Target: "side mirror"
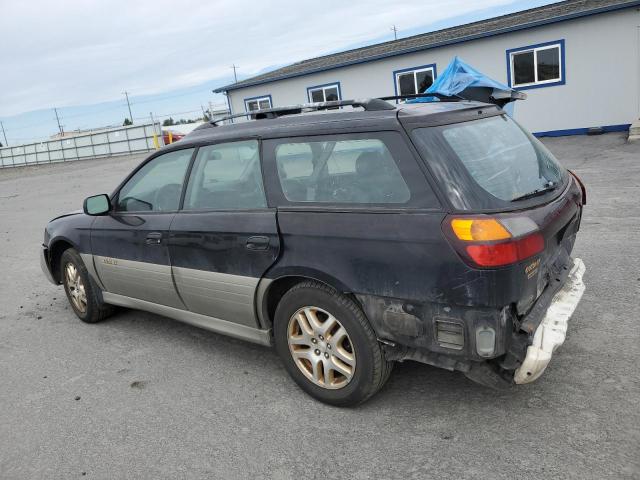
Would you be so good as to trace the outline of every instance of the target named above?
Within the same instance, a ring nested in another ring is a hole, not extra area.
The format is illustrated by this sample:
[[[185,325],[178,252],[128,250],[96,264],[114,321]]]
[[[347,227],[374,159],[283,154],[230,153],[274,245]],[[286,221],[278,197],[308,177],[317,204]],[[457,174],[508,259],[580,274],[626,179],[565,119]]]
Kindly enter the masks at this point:
[[[97,195],[88,197],[84,200],[83,206],[83,210],[85,214],[93,216],[97,216],[104,215],[108,214],[111,208],[110,200],[108,195],[104,194]]]

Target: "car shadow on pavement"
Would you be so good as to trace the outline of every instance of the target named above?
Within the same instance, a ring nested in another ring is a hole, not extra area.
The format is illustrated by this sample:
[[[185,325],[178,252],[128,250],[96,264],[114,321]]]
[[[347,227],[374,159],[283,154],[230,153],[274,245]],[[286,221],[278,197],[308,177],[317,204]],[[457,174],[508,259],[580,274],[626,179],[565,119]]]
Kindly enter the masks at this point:
[[[217,363],[223,362],[230,373],[243,373],[266,379],[271,378],[273,383],[286,385],[285,391],[293,391],[292,399],[307,398],[310,402],[319,403],[303,394],[288,376],[274,349],[236,339],[147,312],[122,309],[101,325],[110,327],[108,335],[117,334],[127,338],[133,347],[137,345],[172,344],[174,348],[199,358],[203,355]],[[415,414],[422,414],[432,408],[433,403],[452,402],[460,406],[498,400],[509,403],[522,400],[517,388],[504,392],[498,392],[473,382],[459,372],[452,372],[416,362],[397,362],[386,386],[364,404],[357,408],[374,409],[390,404],[399,405]]]

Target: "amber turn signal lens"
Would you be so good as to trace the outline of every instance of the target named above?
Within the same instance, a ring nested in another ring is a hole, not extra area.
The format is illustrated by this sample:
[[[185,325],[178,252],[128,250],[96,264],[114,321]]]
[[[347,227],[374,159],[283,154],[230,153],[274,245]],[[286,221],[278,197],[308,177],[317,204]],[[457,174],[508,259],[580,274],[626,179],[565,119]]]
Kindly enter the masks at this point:
[[[452,229],[458,239],[465,241],[494,241],[507,239],[511,238],[511,234],[507,230],[500,222],[494,219],[477,219],[455,218],[451,221]]]

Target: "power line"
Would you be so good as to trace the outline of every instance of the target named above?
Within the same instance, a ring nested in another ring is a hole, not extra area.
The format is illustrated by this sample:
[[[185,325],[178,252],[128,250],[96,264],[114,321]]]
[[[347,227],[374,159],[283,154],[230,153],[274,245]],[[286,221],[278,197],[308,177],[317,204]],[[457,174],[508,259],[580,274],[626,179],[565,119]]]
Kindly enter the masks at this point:
[[[190,111],[176,112],[165,114],[154,114],[154,117],[159,118],[169,117],[171,116],[178,115],[182,115],[194,113],[198,113],[201,111],[199,110],[192,110]],[[137,117],[135,118],[139,120],[141,119],[145,119],[150,118],[147,116],[145,117]]]
[[[134,105],[157,102],[160,102],[171,99],[191,95],[195,95],[201,92],[210,92],[209,88],[198,90],[193,92],[189,92],[152,99],[138,101],[132,102],[130,101],[128,106],[131,114],[130,105]],[[91,116],[113,110],[120,109],[122,105],[117,105],[99,110],[73,114],[64,114],[64,118],[68,119],[86,116]],[[11,131],[28,129],[44,125],[49,123],[49,121],[44,121],[15,127],[10,127],[6,129]],[[137,119],[145,119],[149,116],[144,117],[134,117]]]
[[[135,105],[148,103],[159,102],[175,98],[191,95],[195,95],[205,91],[210,93],[210,89],[208,88],[206,89],[201,89],[191,92],[187,92],[179,94],[163,97],[151,99],[136,101],[132,102],[132,105]]]

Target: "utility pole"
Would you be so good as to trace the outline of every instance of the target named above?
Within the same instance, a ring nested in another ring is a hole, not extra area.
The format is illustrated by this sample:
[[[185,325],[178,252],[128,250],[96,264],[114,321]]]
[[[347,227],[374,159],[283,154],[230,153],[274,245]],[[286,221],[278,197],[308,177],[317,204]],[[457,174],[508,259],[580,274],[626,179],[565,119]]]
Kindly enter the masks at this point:
[[[60,120],[58,115],[57,108],[54,108],[54,110],[57,122],[59,129],[60,135],[63,136],[64,134],[63,127],[60,123]]]
[[[397,40],[397,29],[395,25],[394,24],[391,28],[391,29],[394,33],[394,40]]]
[[[234,75],[234,83],[237,83],[237,75],[236,70],[238,67],[233,64],[232,64],[231,68],[233,69]]]
[[[5,142],[4,145],[5,147],[8,146],[8,143],[5,130],[3,124],[1,120],[0,122],[0,126],[2,130]]]
[[[125,95],[128,107],[130,118],[131,123],[133,124],[133,118],[132,114],[129,99],[127,90],[122,93]]]

